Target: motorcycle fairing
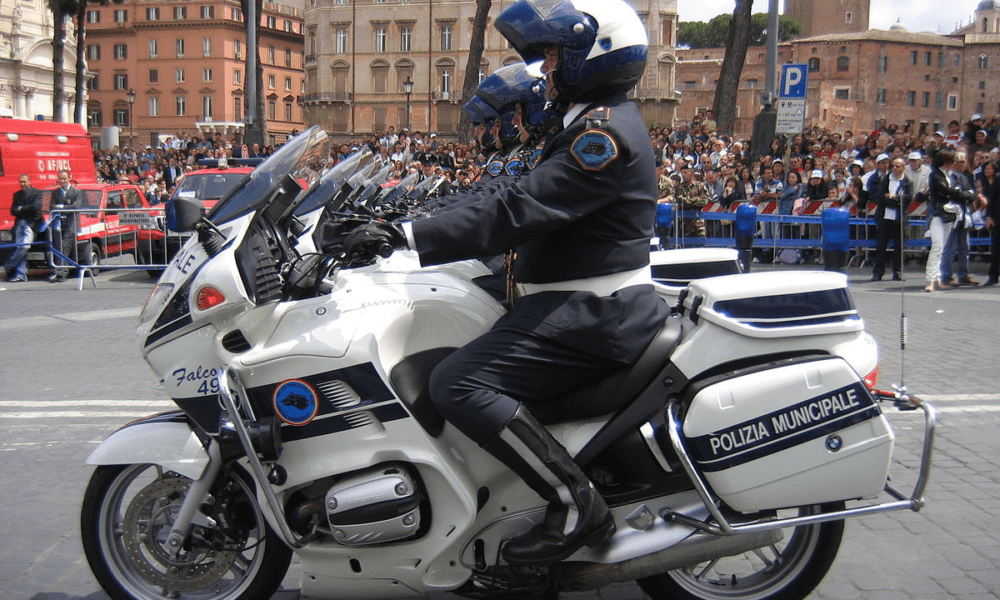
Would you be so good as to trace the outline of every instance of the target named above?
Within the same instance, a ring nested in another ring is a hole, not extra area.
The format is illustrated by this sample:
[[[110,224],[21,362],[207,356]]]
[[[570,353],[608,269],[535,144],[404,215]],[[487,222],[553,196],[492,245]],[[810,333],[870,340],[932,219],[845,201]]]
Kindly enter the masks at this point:
[[[109,436],[88,456],[86,463],[92,465],[111,465],[141,463],[151,463],[193,479],[199,479],[209,462],[209,456],[200,437],[185,416],[177,411],[152,416],[126,425]]]

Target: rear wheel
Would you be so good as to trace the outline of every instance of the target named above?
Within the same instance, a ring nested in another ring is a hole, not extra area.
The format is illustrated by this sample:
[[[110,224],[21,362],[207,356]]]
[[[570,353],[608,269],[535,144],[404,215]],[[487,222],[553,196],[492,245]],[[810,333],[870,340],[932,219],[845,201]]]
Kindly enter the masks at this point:
[[[96,243],[83,243],[79,247],[78,259],[79,258],[78,264],[87,266],[94,275],[100,274],[100,270],[99,266],[102,259],[102,254],[100,246]]]
[[[270,529],[254,500],[251,486],[241,477],[230,471],[223,483],[213,491],[212,519],[222,525],[211,528],[196,526],[182,549],[174,557],[165,542],[192,480],[156,466],[146,465],[99,466],[94,473],[84,497],[81,519],[82,542],[89,565],[105,592],[114,600],[150,600],[168,598],[195,600],[263,600],[271,598],[283,579],[291,560],[291,552]]]
[[[652,600],[800,600],[809,595],[829,570],[837,554],[844,533],[844,521],[821,523],[787,528],[780,543],[731,557],[722,557],[659,575],[639,580],[639,585]],[[817,507],[800,509],[801,514],[815,513]]]

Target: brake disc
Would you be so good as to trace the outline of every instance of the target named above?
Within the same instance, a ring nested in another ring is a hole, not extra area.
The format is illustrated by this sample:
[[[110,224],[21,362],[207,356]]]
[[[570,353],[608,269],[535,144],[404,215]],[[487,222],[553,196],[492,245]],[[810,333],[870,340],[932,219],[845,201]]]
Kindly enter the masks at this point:
[[[166,543],[177,513],[183,502],[192,480],[182,477],[168,477],[152,482],[135,495],[130,503],[122,524],[123,545],[128,558],[136,572],[153,584],[172,591],[187,592],[202,590],[222,578],[238,556],[237,552],[192,546],[181,550],[175,558],[170,557]]]

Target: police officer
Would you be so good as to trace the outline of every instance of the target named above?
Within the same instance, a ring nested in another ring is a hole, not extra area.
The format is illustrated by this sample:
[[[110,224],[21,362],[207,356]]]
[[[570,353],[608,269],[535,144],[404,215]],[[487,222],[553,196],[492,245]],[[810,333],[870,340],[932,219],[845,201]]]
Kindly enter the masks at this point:
[[[509,184],[445,212],[402,226],[374,222],[351,233],[345,248],[351,254],[387,244],[415,249],[423,266],[498,254],[514,246],[518,256],[513,268],[522,296],[489,332],[447,357],[431,374],[431,399],[446,419],[516,473],[548,503],[544,521],[504,545],[502,555],[509,564],[549,564],[563,560],[584,545],[597,544],[612,535],[617,526],[603,499],[569,454],[525,407],[555,397],[598,375],[634,362],[661,327],[670,310],[654,291],[649,274],[649,248],[657,195],[652,146],[637,108],[625,97],[644,73],[647,45],[645,30],[634,10],[623,0],[589,1],[587,13],[577,7],[580,1],[518,0],[499,15],[495,25],[528,63],[543,59],[550,95],[566,107],[563,130],[550,138],[535,169],[521,178],[508,178]]]

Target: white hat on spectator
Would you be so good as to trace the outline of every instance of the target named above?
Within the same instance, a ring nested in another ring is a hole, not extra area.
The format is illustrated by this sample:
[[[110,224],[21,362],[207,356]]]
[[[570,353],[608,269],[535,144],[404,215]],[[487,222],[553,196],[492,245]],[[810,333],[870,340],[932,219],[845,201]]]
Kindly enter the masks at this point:
[[[978,120],[983,120],[983,116],[981,114],[977,113],[973,114],[970,120],[970,121],[974,122]]]
[[[943,130],[939,130],[935,132],[934,135],[939,136],[943,138],[947,136]]]
[[[886,153],[882,153],[878,155],[876,159],[876,163],[884,161],[888,161],[890,160],[890,156]]]
[[[819,169],[814,169],[816,170],[811,171],[810,178],[817,178],[821,179],[824,178],[824,173],[823,171]]]
[[[864,163],[863,161],[859,159],[856,159],[850,164],[859,166],[863,168],[864,167]]]
[[[923,155],[919,152],[915,151],[908,154],[908,160],[923,160]]]

